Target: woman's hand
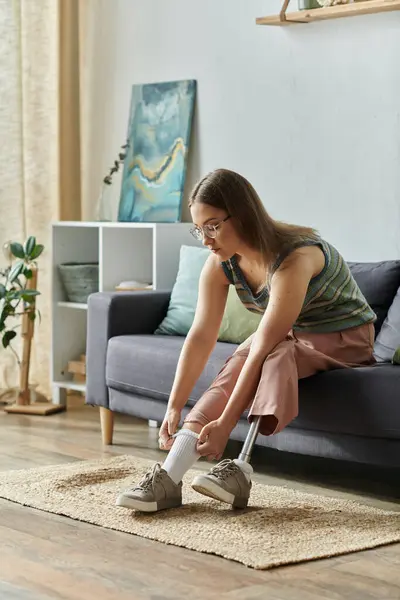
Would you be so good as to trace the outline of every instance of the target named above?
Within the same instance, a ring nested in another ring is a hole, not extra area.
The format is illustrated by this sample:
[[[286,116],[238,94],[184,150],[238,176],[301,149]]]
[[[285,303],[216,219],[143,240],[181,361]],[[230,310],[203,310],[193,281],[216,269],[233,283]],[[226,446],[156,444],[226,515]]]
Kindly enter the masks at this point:
[[[199,435],[199,439],[197,445],[197,450],[201,456],[206,456],[208,460],[213,460],[214,458],[219,461],[227,444],[231,431],[231,427],[228,427],[222,420],[217,420],[211,422],[204,427],[203,428]]]
[[[159,448],[162,450],[170,450],[173,444],[174,440],[172,437],[174,433],[176,433],[180,421],[181,415],[181,411],[176,409],[171,408],[167,410],[167,411],[160,429],[159,434]]]

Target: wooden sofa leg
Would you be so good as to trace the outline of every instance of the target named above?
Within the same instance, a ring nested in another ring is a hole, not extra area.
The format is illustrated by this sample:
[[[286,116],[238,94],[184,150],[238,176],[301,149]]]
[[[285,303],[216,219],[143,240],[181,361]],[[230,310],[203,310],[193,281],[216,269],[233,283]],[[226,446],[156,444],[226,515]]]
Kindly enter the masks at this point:
[[[103,407],[100,407],[100,420],[101,426],[102,440],[104,445],[111,445],[113,441],[114,416],[113,412],[107,408]]]

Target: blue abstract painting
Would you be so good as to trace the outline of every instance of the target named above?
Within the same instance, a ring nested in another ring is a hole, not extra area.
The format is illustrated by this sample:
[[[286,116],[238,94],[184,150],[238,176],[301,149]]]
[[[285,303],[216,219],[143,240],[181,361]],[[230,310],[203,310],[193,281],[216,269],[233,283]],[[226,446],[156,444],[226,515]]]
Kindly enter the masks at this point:
[[[179,222],[181,218],[181,206],[186,173],[186,166],[196,91],[196,80],[185,80],[132,86],[132,91],[128,131],[128,146],[124,163],[118,219],[125,222]]]

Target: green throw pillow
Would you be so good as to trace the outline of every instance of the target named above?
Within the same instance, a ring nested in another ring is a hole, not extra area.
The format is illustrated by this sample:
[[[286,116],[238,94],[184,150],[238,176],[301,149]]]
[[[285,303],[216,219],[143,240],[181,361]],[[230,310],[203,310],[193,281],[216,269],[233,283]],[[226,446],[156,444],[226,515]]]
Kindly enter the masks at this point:
[[[232,284],[229,288],[228,298],[224,314],[219,333],[219,341],[241,344],[251,335],[255,332],[263,315],[250,312],[244,307],[237,294],[235,287]]]
[[[166,316],[155,332],[155,334],[186,336],[189,331],[194,319],[198,296],[198,289],[200,274],[209,254],[208,249],[182,245],[180,252],[180,260],[177,278],[172,291],[168,311]],[[244,307],[238,297],[234,286],[230,286],[226,307],[221,326],[218,339],[225,342],[240,344],[252,334],[257,328],[262,316],[250,312]]]
[[[397,348],[393,356],[392,361],[393,364],[399,364],[400,366],[400,347],[398,348]]]

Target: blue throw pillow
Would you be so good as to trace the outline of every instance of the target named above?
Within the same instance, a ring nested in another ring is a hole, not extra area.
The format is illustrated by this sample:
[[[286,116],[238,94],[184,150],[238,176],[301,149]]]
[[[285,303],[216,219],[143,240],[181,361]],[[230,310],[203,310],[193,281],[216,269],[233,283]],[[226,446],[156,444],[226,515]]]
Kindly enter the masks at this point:
[[[174,335],[186,336],[193,322],[197,303],[199,280],[202,269],[211,251],[194,246],[187,246],[183,245],[180,250],[180,258],[178,274],[171,295],[168,311],[166,316],[155,332],[155,334]]]

